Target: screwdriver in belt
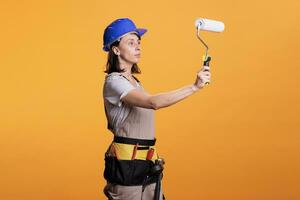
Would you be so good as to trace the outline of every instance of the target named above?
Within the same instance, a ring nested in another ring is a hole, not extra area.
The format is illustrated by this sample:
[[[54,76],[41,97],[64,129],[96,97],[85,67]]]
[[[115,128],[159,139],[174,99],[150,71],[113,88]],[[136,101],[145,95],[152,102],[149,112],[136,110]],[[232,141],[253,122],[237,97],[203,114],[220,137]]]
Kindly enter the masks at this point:
[[[146,160],[151,160],[154,154],[154,148],[150,148],[147,153],[147,157]]]
[[[137,149],[139,144],[137,144],[139,143],[135,144],[133,151],[132,157],[131,160],[134,160],[136,157]]]

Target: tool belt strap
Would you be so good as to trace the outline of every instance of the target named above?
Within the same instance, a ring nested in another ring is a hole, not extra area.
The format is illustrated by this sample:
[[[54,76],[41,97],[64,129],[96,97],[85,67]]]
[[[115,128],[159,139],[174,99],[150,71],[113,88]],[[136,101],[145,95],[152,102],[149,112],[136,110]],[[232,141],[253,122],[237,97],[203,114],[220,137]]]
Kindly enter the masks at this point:
[[[127,144],[131,144],[133,145],[137,144],[145,146],[154,146],[156,141],[156,138],[155,138],[152,140],[144,139],[130,138],[126,137],[114,136],[114,140],[113,141],[117,143]]]

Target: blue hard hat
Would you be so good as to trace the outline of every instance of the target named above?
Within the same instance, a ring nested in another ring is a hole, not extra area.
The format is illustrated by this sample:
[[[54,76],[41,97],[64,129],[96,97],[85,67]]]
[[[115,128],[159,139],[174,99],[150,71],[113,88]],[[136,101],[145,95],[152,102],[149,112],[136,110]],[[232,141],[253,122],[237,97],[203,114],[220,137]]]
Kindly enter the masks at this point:
[[[108,25],[104,31],[103,40],[103,50],[105,51],[109,51],[110,47],[111,44],[120,38],[127,33],[135,31],[140,37],[147,32],[147,29],[141,28],[137,28],[134,23],[133,21],[128,18],[121,18],[114,21],[110,24]]]

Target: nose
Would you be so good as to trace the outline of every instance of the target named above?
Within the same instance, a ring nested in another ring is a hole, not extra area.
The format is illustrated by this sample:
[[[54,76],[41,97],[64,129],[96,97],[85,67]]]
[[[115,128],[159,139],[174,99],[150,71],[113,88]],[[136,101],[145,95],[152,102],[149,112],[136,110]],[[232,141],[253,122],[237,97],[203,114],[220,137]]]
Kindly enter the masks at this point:
[[[138,43],[137,42],[136,49],[136,50],[140,50],[141,49],[141,45]]]

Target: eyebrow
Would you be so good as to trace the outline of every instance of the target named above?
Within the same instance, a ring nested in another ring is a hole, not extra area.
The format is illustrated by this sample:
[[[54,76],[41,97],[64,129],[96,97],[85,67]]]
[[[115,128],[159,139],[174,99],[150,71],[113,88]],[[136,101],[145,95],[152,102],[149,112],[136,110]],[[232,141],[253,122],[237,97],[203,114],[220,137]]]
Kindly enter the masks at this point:
[[[125,41],[134,40],[133,38],[132,38],[130,38]],[[140,39],[137,39],[137,41],[140,41]]]

